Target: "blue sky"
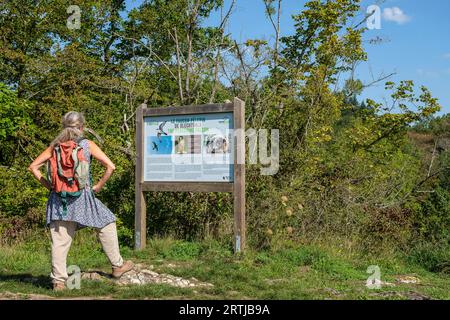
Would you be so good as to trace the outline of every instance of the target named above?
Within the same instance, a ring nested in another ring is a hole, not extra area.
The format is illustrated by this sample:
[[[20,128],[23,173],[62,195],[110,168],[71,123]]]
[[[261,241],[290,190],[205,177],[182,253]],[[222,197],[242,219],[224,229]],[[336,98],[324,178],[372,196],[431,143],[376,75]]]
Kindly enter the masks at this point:
[[[396,73],[390,80],[397,82],[401,80],[413,80],[417,86],[423,85],[429,88],[434,96],[438,98],[444,109],[439,114],[450,113],[450,17],[450,0],[444,0],[363,0],[360,15],[355,19],[359,21],[365,13],[367,6],[377,3],[381,11],[381,29],[368,30],[365,35],[365,46],[369,60],[358,67],[356,76],[367,83],[381,76]],[[265,16],[263,0],[238,0],[227,30],[239,43],[249,39],[261,38],[271,41],[274,34],[272,26]],[[306,0],[283,0],[282,7],[281,29],[282,35],[291,35],[294,31],[292,15],[300,12]],[[367,89],[360,98],[371,98],[380,102],[389,97],[388,93],[384,90],[384,82]],[[204,24],[216,25],[219,18],[219,13],[212,15]],[[139,5],[143,0],[126,0],[128,9]],[[380,44],[371,44],[367,41],[379,37],[383,40]],[[225,0],[226,5],[232,0]]]

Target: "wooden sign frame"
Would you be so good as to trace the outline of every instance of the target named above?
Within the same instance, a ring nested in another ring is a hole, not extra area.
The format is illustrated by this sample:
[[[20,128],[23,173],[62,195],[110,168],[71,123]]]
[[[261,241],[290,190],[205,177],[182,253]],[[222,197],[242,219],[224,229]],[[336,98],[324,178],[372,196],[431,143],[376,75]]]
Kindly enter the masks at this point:
[[[176,107],[154,108],[148,108],[145,103],[139,106],[136,111],[136,157],[135,180],[135,249],[139,250],[145,248],[146,244],[147,229],[146,225],[147,219],[146,205],[144,192],[149,191],[192,192],[233,192],[234,220],[234,248],[235,252],[240,252],[244,251],[246,240],[245,205],[245,103],[238,98],[234,98],[233,103],[215,104],[195,105]],[[233,182],[164,182],[144,181],[144,176],[143,172],[144,164],[144,149],[145,145],[144,130],[144,117],[149,116],[188,115],[193,115],[213,113],[223,113],[226,112],[232,112],[234,125],[233,129],[234,143],[234,177]]]

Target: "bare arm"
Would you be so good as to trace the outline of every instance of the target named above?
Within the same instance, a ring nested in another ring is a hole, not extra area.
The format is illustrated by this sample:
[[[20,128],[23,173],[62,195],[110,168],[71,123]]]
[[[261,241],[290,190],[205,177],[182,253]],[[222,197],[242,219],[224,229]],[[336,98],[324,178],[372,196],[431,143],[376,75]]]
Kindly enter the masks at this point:
[[[102,164],[106,169],[102,177],[97,184],[92,187],[95,192],[99,192],[110,177],[115,169],[115,165],[113,163],[106,155],[93,141],[89,141],[89,149],[92,156],[96,159],[102,163]]]
[[[46,161],[50,159],[52,157],[53,147],[50,146],[45,150],[32,162],[28,168],[29,171],[33,173],[34,177],[45,187],[49,190],[51,190],[51,183],[46,179],[45,179],[40,171],[40,167],[44,165]]]

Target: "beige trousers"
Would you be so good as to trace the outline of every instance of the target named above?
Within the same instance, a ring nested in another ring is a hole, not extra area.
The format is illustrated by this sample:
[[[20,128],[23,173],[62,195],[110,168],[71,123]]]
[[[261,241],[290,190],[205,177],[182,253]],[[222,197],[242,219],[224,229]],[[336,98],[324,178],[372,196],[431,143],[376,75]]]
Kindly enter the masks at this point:
[[[50,276],[54,282],[65,282],[68,278],[66,267],[67,256],[77,227],[77,222],[67,221],[52,221],[50,225],[50,230],[52,242],[52,272]],[[113,267],[119,267],[123,265],[123,260],[120,254],[116,225],[114,222],[100,229],[97,229],[98,236],[104,251]]]

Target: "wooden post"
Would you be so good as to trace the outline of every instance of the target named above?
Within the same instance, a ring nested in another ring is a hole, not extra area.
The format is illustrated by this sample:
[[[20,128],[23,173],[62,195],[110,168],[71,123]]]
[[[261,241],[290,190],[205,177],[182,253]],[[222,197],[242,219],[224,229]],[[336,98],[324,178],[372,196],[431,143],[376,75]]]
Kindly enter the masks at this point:
[[[139,106],[136,113],[136,152],[135,175],[135,249],[139,250],[145,248],[146,244],[146,204],[142,185],[143,181],[144,141],[144,124],[143,111],[147,106],[145,102]]]
[[[233,195],[234,201],[234,246],[235,254],[244,251],[246,243],[246,235],[245,212],[246,205],[245,200],[245,103],[241,100],[237,98],[234,98],[234,128],[235,144],[234,167]]]

